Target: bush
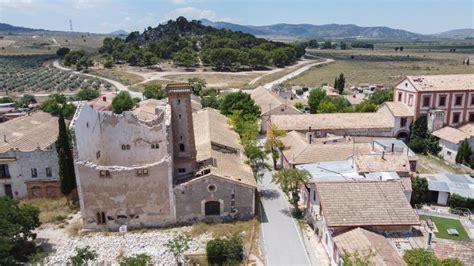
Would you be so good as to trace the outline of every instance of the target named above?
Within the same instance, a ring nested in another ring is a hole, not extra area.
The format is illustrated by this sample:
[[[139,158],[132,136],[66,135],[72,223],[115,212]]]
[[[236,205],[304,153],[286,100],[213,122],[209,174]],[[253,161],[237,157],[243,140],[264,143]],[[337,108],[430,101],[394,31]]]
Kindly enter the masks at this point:
[[[56,51],[56,55],[62,57],[69,53],[70,51],[70,49],[66,47],[62,47],[60,48]]]
[[[427,150],[426,143],[425,144],[425,139],[420,138],[416,138],[412,140],[411,140],[409,144],[409,148],[415,152],[416,153],[423,153],[425,154]]]
[[[130,95],[127,91],[122,91],[113,99],[112,104],[112,109],[114,113],[119,114],[123,113],[124,111],[128,111],[132,109],[134,107],[134,103]]]
[[[460,259],[456,258],[452,258],[440,259],[435,256],[432,252],[425,250],[421,248],[417,248],[415,249],[407,250],[403,257],[404,261],[406,262],[408,266],[433,265],[460,266],[465,265]]]
[[[151,257],[145,254],[138,254],[138,255],[127,257],[122,258],[120,262],[120,266],[145,266],[150,264],[151,262]]]
[[[234,235],[223,238],[218,238],[208,241],[206,247],[206,251],[208,262],[212,264],[230,264],[237,263],[237,264],[243,260],[243,240],[241,236],[237,235]]]
[[[472,208],[474,208],[474,199],[461,196],[457,194],[454,194],[450,196],[449,201],[449,205],[451,208],[455,208],[459,207],[471,209]]]
[[[80,266],[85,264],[89,261],[93,261],[97,258],[97,254],[94,250],[90,250],[90,246],[86,246],[85,248],[76,248],[76,255],[71,257],[70,256],[70,261],[73,266]]]

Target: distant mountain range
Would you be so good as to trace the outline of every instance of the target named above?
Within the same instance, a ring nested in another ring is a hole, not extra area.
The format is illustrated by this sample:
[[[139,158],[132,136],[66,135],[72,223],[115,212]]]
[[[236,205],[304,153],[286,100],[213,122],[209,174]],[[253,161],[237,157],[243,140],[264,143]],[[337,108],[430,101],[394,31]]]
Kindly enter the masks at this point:
[[[7,32],[16,33],[27,32],[42,31],[46,31],[42,29],[35,29],[23,27],[15,26],[8,24],[4,23],[0,23],[0,32]]]
[[[301,38],[305,39],[314,38],[354,38],[377,39],[423,39],[435,37],[446,38],[460,38],[471,37],[474,29],[467,29],[453,30],[435,35],[427,35],[410,32],[405,30],[395,29],[387,27],[363,27],[351,24],[329,24],[323,25],[301,24],[276,24],[265,26],[242,25],[225,22],[214,22],[207,19],[201,19],[202,24],[204,25],[236,31],[240,31],[263,37],[280,37]]]
[[[464,29],[457,29],[444,32],[434,35],[443,38],[474,38],[474,29],[471,29],[468,28]]]
[[[116,30],[118,31],[114,31],[110,33],[109,34],[109,35],[120,36],[125,36],[129,35],[129,32],[128,32],[124,30]]]

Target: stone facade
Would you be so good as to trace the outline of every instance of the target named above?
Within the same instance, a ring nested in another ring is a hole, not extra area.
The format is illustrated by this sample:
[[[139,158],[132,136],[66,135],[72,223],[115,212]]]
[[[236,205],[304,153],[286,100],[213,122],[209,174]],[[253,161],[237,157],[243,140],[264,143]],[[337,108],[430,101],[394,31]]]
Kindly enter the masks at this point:
[[[54,144],[47,150],[38,149],[31,151],[9,151],[0,155],[0,165],[7,173],[6,177],[0,178],[0,196],[11,196],[14,198],[19,198],[45,196],[57,196],[61,194],[58,188],[58,159]],[[30,193],[33,187],[39,187],[42,192],[34,193]],[[48,188],[48,192],[42,190]]]

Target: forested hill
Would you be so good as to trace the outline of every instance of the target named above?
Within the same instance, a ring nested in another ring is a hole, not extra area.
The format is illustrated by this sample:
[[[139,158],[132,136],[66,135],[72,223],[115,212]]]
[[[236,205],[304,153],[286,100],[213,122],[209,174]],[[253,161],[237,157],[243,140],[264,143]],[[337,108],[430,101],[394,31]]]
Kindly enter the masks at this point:
[[[4,23],[0,23],[0,32],[9,32],[13,33],[24,32],[45,31],[46,30],[40,29],[35,29],[23,27],[15,26],[8,24]]]
[[[256,37],[250,34],[205,26],[199,21],[188,21],[183,17],[179,17],[175,21],[171,20],[154,28],[148,27],[143,33],[135,32],[130,33],[125,39],[115,38],[106,38],[99,52],[108,56],[109,65],[115,63],[127,63],[142,66],[155,64],[163,59],[171,59],[177,66],[194,67],[200,64],[212,66],[215,70],[224,71],[237,71],[243,69],[257,69],[272,66],[282,67],[291,64],[304,54],[306,48],[301,45],[293,45],[270,41]]]

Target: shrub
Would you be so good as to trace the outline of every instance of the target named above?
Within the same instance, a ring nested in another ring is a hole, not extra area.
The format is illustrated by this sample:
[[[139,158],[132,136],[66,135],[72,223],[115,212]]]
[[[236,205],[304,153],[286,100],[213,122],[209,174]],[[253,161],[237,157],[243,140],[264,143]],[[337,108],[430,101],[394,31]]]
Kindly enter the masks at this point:
[[[457,194],[454,194],[450,196],[449,201],[449,205],[451,208],[455,208],[459,207],[471,209],[472,208],[474,208],[474,199],[461,196]]]
[[[145,266],[151,263],[151,257],[145,254],[138,254],[138,255],[127,257],[122,258],[120,262],[120,266]]]
[[[132,109],[134,107],[134,103],[130,95],[127,91],[122,91],[113,99],[112,104],[112,109],[114,113],[119,114],[123,113],[124,111],[128,111]]]
[[[89,261],[93,261],[97,258],[97,254],[94,250],[90,250],[90,246],[87,246],[83,248],[76,248],[76,255],[71,257],[70,256],[70,261],[73,266],[80,266],[85,264]]]
[[[224,237],[226,238],[217,238],[209,241],[206,246],[206,251],[208,262],[212,264],[229,264],[238,263],[243,260],[243,238],[239,235],[235,234],[235,235]]]

